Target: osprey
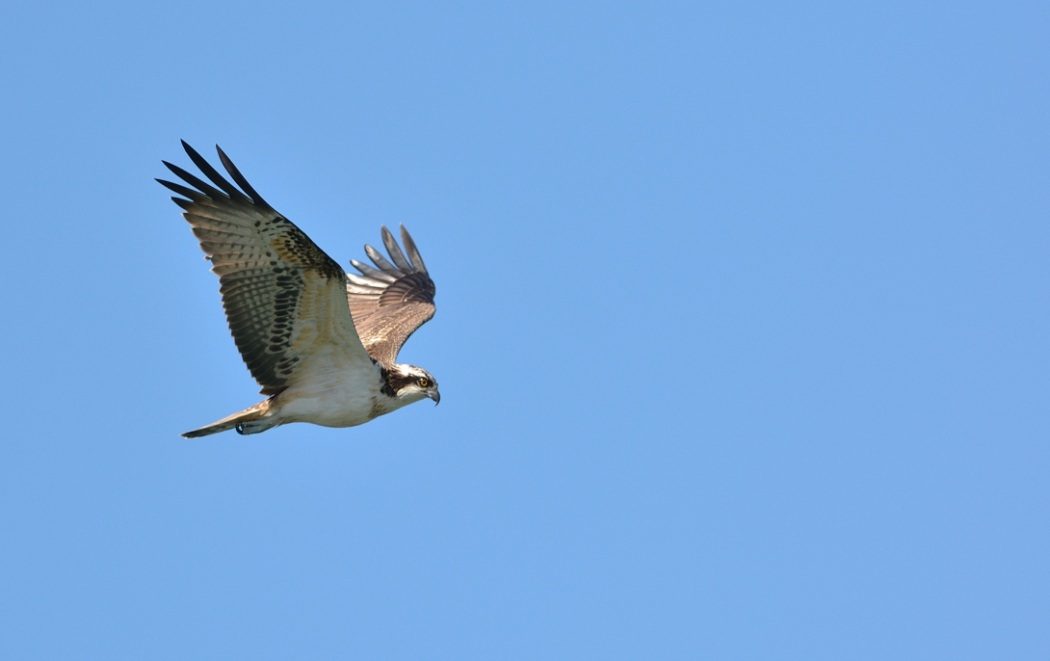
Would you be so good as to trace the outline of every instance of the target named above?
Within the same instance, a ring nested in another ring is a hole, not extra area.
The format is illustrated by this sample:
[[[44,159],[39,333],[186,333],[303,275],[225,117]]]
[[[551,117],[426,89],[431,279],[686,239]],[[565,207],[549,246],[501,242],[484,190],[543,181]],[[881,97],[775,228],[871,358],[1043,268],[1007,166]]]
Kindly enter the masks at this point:
[[[252,187],[222,150],[216,147],[220,161],[237,186],[232,184],[183,140],[182,147],[211,184],[167,161],[162,163],[186,184],[156,180],[180,196],[171,198],[180,206],[220,282],[220,291],[229,327],[242,357],[267,400],[181,436],[193,438],[233,429],[242,434],[255,434],[289,422],[306,422],[335,428],[359,425],[426,397],[440,402],[437,380],[423,368],[394,362],[400,349],[409,336],[435,314],[435,286],[408,231],[400,227],[404,253],[389,230],[382,226],[382,239],[391,260],[369,245],[363,248],[375,266],[349,261],[361,274],[348,274],[291,221],[272,208]]]

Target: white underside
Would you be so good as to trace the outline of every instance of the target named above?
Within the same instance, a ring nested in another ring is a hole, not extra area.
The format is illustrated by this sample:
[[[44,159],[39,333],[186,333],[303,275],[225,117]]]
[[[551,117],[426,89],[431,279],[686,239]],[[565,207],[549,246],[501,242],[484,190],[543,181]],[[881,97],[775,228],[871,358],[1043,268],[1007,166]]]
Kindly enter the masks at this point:
[[[359,425],[422,398],[421,396],[392,398],[381,392],[383,381],[380,367],[370,361],[365,365],[348,366],[346,356],[314,355],[297,372],[309,376],[306,383],[294,384],[271,400],[269,413],[265,417],[269,427],[292,422],[305,422],[328,427],[346,427]]]

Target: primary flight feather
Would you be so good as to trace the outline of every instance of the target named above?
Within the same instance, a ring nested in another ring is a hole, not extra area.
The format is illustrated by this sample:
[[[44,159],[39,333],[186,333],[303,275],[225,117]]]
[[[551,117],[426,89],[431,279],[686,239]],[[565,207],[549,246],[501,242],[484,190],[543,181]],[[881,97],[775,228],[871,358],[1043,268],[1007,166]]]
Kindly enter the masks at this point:
[[[258,433],[288,422],[306,422],[333,427],[355,426],[424,398],[441,401],[436,380],[423,368],[394,362],[406,339],[434,315],[435,286],[408,231],[401,226],[403,251],[390,231],[382,227],[382,239],[390,260],[367,244],[364,249],[373,266],[352,259],[350,263],[360,274],[348,274],[292,222],[275,210],[259,195],[221,149],[216,147],[219,159],[235,186],[184,141],[186,153],[208,181],[164,160],[163,164],[184,183],[156,180],[177,194],[173,199],[180,207],[219,279],[223,305],[233,338],[250,372],[269,398],[249,408],[182,435],[189,438],[235,429],[242,434]]]

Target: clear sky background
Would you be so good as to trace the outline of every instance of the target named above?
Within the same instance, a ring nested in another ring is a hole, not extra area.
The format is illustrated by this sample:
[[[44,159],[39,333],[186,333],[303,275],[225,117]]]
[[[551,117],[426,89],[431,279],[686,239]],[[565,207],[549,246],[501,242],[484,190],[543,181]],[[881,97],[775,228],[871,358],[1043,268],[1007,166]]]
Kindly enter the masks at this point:
[[[761,3],[709,3],[213,3],[16,3],[0,24],[4,307],[0,498],[0,650],[4,658],[223,659],[355,658],[1046,659],[1050,653],[1050,349],[1050,45],[1050,4],[1034,2]],[[183,440],[178,434],[259,401],[256,387],[229,338],[214,279],[178,209],[152,178],[166,175],[161,158],[188,167],[180,137],[210,156],[220,143],[260,192],[343,265],[379,240],[380,224],[409,226],[438,285],[438,314],[400,354],[438,376],[444,396],[350,430],[291,425],[259,435]]]

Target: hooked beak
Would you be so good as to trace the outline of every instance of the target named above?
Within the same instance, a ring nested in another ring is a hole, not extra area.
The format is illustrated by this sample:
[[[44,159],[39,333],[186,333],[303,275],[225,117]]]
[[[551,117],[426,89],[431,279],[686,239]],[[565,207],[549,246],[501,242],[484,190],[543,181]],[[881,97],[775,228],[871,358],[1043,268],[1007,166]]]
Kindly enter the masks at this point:
[[[432,391],[428,392],[426,396],[432,399],[435,403],[435,405],[439,405],[441,397],[439,392],[436,390]]]

